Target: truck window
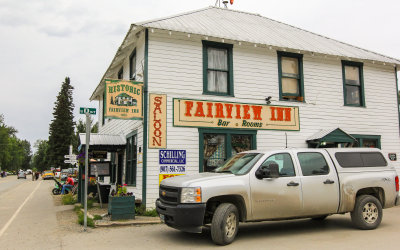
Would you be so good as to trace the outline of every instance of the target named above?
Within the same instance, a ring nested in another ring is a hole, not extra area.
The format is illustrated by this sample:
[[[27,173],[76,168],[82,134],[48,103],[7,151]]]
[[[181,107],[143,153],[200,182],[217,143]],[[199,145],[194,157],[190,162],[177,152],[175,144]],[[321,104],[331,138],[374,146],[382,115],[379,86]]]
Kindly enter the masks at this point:
[[[341,167],[345,168],[350,167],[378,167],[387,166],[387,163],[383,156],[380,152],[338,152],[334,154],[336,158]]]
[[[289,153],[281,153],[280,154],[276,154],[271,156],[267,158],[261,166],[263,168],[268,168],[271,163],[275,163],[278,164],[279,168],[279,176],[284,177],[291,176],[295,176],[295,172],[292,159]]]
[[[298,157],[300,164],[302,170],[303,176],[321,175],[325,175],[329,174],[329,167],[323,155],[319,153],[315,152],[305,152],[303,153],[298,153]]]

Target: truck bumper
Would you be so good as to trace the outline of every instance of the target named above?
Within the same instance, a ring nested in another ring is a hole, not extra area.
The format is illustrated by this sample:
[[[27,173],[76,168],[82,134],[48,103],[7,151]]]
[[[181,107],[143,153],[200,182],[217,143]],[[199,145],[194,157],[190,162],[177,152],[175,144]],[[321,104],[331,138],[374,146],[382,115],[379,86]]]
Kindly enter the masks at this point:
[[[206,208],[206,204],[187,204],[171,205],[163,203],[157,198],[156,205],[156,210],[160,216],[164,220],[165,224],[171,227],[182,231],[194,233],[201,233],[203,224],[204,216]]]
[[[398,196],[397,194],[395,205],[398,206],[400,205],[400,193],[398,193]]]

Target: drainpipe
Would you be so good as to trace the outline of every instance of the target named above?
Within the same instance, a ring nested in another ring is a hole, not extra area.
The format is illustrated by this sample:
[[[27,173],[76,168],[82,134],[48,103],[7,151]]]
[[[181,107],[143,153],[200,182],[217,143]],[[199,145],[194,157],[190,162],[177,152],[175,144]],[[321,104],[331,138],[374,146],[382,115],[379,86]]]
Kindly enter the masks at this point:
[[[147,149],[148,133],[147,128],[148,130],[148,29],[146,29],[145,32],[145,51],[144,74],[144,98],[143,103],[144,109],[143,113],[144,117],[143,122],[143,158],[142,162],[143,167],[142,176],[142,203],[146,208],[146,204],[147,182]]]
[[[397,74],[397,66],[395,66],[395,70],[394,74],[395,72],[396,88],[396,97],[397,101],[398,113],[398,118],[399,124],[398,122],[399,135],[400,133],[400,108],[399,91],[398,79]]]

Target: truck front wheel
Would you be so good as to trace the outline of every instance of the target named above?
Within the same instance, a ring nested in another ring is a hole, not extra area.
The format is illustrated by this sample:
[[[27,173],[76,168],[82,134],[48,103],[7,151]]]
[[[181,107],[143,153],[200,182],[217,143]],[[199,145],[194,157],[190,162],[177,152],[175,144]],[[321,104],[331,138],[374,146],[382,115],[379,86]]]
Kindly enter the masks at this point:
[[[221,245],[226,245],[232,243],[237,233],[239,224],[239,220],[238,211],[235,205],[228,203],[221,203],[217,208],[214,213],[212,220],[211,229],[211,233],[212,239],[216,244]]]
[[[377,228],[380,224],[382,219],[382,207],[380,201],[376,197],[369,195],[362,195],[357,197],[354,209],[351,213],[351,217],[353,225],[357,228],[365,230],[369,230]]]

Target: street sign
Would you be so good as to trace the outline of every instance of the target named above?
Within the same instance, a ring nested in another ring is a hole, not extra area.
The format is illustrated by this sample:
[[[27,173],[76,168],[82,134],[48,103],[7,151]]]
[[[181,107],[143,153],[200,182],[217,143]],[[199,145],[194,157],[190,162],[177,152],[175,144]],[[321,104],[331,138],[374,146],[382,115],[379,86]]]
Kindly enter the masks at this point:
[[[94,108],[88,108],[80,107],[80,114],[84,114],[88,113],[92,115],[95,115],[96,113],[96,109]]]
[[[64,163],[76,164],[77,162],[77,160],[64,160]]]
[[[77,155],[73,154],[69,155],[64,155],[65,158],[76,159]]]

